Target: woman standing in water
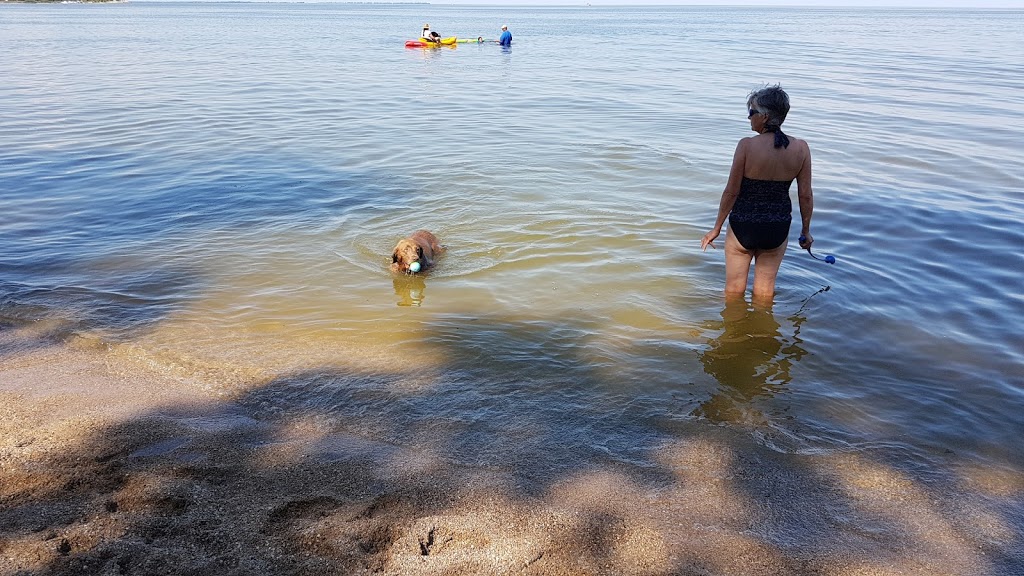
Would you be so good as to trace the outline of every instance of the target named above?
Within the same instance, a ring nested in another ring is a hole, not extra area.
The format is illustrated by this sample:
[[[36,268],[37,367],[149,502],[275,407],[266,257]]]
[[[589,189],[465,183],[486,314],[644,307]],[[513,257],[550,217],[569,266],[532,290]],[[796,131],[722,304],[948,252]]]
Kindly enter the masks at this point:
[[[792,216],[792,206],[789,190],[793,180],[797,181],[799,205],[802,223],[800,247],[808,250],[813,242],[810,227],[813,204],[810,149],[805,141],[785,135],[780,128],[790,109],[789,97],[778,85],[753,91],[747,99],[748,118],[752,130],[759,135],[741,139],[736,148],[728,180],[721,198],[718,216],[714,226],[700,241],[704,251],[719,235],[728,216],[729,226],[725,243],[726,271],[725,295],[742,297],[746,290],[750,263],[755,261],[752,300],[770,304],[774,295],[775,280],[788,244],[788,237]]]

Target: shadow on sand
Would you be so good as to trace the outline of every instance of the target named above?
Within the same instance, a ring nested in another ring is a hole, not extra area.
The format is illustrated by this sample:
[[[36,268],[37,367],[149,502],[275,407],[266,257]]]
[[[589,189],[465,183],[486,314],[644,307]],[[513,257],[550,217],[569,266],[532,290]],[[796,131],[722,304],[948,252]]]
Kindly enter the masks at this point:
[[[1021,493],[997,496],[958,490],[953,482],[934,483],[885,463],[900,456],[883,450],[808,454],[781,453],[764,447],[746,434],[706,419],[692,419],[657,434],[606,417],[606,408],[584,394],[572,399],[574,414],[543,413],[546,404],[566,406],[556,381],[573,378],[576,390],[610,385],[607,375],[553,351],[549,377],[519,360],[508,358],[498,342],[528,342],[538,338],[530,324],[493,317],[463,326],[457,339],[440,337],[449,372],[469,371],[467,380],[422,384],[408,374],[316,369],[255,385],[232,399],[181,400],[129,417],[103,418],[102,407],[88,407],[99,418],[33,422],[25,405],[5,424],[0,464],[0,574],[571,574],[729,575],[876,574],[1014,574],[1023,568]],[[774,318],[725,319],[723,338],[735,329],[764,335],[764,365],[722,369],[727,346],[710,342],[704,366],[728,385],[729,406],[773,389],[772,385],[747,385],[734,378],[776,373],[798,357],[770,344]],[[631,436],[645,458],[616,458],[614,441],[602,444],[611,455],[602,460],[590,439]],[[492,366],[506,385],[472,394],[470,366]],[[163,387],[158,374],[136,374],[137,382]]]

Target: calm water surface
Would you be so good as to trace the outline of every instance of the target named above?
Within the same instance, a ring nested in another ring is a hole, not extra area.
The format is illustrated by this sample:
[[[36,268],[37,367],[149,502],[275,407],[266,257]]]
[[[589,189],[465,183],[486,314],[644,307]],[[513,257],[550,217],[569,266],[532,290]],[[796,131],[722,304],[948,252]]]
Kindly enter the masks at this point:
[[[884,450],[897,465],[923,478],[977,468],[1024,474],[1024,363],[1023,226],[1024,12],[733,8],[497,8],[345,5],[136,3],[119,5],[3,6],[0,12],[0,320],[5,328],[35,326],[41,335],[95,343],[118,365],[155,367],[191,385],[231,394],[254,385],[277,384],[262,408],[311,410],[338,417],[339,428],[401,444],[423,430],[447,439],[448,458],[473,466],[526,466],[541,475],[596,462],[655,467],[652,449],[692,424],[733,427],[784,453]],[[837,256],[833,267],[792,249],[782,269],[772,310],[723,302],[724,254],[699,251],[699,238],[712,225],[736,140],[749,134],[744,98],[752,88],[780,81],[792,97],[787,133],[809,140],[815,156],[815,249]],[[428,277],[393,278],[385,268],[394,242],[416,228],[432,229],[450,250]],[[516,38],[510,51],[491,44],[432,50],[404,49],[425,20],[444,35],[495,37],[506,23]]]

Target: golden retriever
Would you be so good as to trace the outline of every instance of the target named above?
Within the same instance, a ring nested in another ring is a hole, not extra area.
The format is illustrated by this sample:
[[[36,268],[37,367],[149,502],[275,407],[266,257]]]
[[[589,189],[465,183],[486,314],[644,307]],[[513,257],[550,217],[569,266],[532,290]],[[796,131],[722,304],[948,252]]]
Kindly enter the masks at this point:
[[[426,230],[418,230],[410,236],[399,241],[393,251],[391,271],[410,274],[424,271],[434,264],[435,257],[445,250],[439,242],[435,235]]]

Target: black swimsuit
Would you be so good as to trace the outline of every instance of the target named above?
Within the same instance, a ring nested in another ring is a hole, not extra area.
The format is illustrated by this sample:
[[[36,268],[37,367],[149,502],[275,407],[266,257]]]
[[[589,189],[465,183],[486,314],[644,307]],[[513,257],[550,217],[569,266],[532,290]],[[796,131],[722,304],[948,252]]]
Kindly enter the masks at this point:
[[[792,218],[792,203],[788,192],[793,181],[760,180],[744,177],[741,183],[740,191],[729,216],[729,226],[742,246],[748,251],[775,249],[787,240]]]

